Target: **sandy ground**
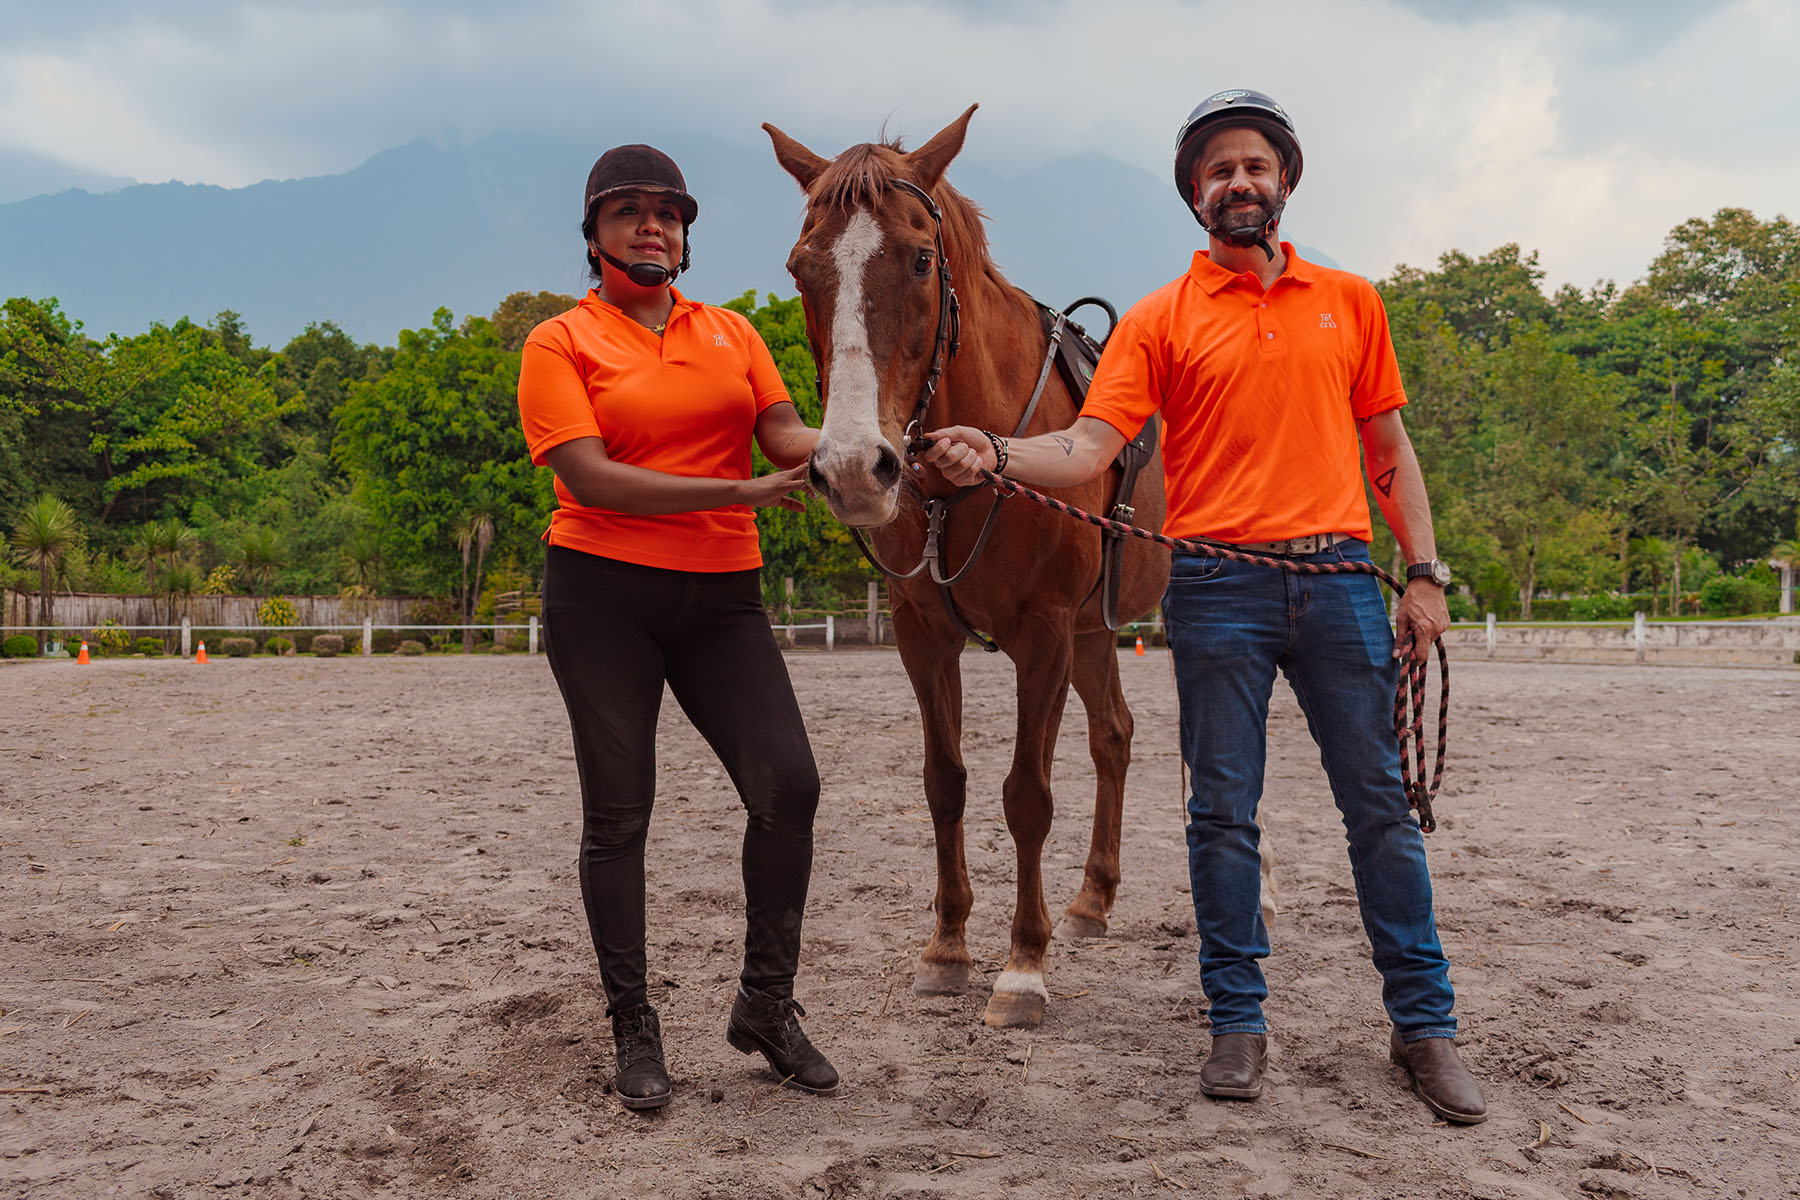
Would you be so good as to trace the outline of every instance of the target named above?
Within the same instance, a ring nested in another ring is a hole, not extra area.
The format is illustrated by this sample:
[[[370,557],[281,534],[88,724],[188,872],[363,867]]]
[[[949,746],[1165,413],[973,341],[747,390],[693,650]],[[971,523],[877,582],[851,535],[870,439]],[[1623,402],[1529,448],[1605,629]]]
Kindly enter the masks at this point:
[[[716,763],[670,703],[662,730],[660,806],[651,841],[651,968],[677,1092],[661,1115],[628,1115],[610,1094],[611,1044],[573,876],[578,801],[564,713],[543,658],[40,662],[0,668],[0,1194],[39,1197],[973,1197],[977,1196],[1766,1197],[1800,1194],[1800,998],[1796,998],[1800,671],[1456,662],[1452,758],[1431,853],[1470,1062],[1486,1083],[1494,1119],[1472,1130],[1437,1125],[1386,1060],[1384,1023],[1327,790],[1293,701],[1278,689],[1265,820],[1281,851],[1270,1088],[1257,1103],[1209,1102],[1196,1087],[1205,1034],[1186,879],[1167,658],[1121,658],[1139,729],[1126,813],[1125,876],[1110,938],[1053,946],[1050,1010],[1038,1031],[991,1032],[979,1023],[985,995],[916,1000],[908,989],[934,886],[914,706],[894,654],[874,651],[790,658],[826,782],[800,992],[812,1032],[847,1079],[837,1100],[788,1093],[722,1038],[741,938],[737,803]],[[972,951],[991,979],[1005,951],[1014,860],[996,798],[1011,737],[1011,671],[1003,659],[968,652]],[[1047,855],[1056,913],[1079,882],[1092,781],[1084,745],[1065,735],[1056,771],[1063,812]]]

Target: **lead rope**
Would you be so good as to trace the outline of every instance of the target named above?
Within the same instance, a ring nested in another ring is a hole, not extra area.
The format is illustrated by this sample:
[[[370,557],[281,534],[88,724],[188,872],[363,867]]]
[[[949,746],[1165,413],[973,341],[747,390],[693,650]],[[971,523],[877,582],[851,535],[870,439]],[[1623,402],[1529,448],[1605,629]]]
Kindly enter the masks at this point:
[[[1441,637],[1434,641],[1441,680],[1435,760],[1429,784],[1425,780],[1426,749],[1423,726],[1428,663],[1407,653],[1397,681],[1394,708],[1394,727],[1399,746],[1402,781],[1409,804],[1417,811],[1421,831],[1428,834],[1436,829],[1433,803],[1440,788],[1446,757],[1449,688],[1447,654]],[[1399,596],[1407,585],[1372,562],[1309,563],[1251,553],[1223,544],[1194,539],[1180,539],[1091,513],[1033,489],[1006,476],[978,467],[984,480],[1005,494],[1021,496],[1097,527],[1163,545],[1175,550],[1271,567],[1297,574],[1363,573],[1373,575]],[[931,443],[921,436],[908,446],[911,453],[922,453]]]

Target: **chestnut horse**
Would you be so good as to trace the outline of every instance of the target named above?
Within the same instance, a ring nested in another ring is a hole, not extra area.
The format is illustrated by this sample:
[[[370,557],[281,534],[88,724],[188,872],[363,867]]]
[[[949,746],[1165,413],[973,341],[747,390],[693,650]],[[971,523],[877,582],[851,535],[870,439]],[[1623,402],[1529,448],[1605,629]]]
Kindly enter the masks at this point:
[[[807,193],[803,228],[787,264],[800,292],[827,409],[813,460],[813,484],[839,520],[859,531],[882,564],[902,571],[920,562],[928,540],[924,499],[957,491],[931,468],[908,460],[906,440],[915,414],[923,430],[960,423],[1012,434],[1046,366],[1047,337],[1033,299],[1007,281],[990,259],[979,211],[942,178],[962,145],[973,107],[914,152],[893,144],[859,144],[828,161],[768,124],[777,159]],[[1102,621],[1100,530],[1017,499],[1001,506],[982,555],[954,588],[954,603],[972,627],[988,632],[1017,670],[1017,725],[1012,764],[1002,789],[1003,810],[1017,852],[1017,889],[1007,965],[993,986],[984,1021],[997,1028],[1036,1025],[1049,998],[1043,976],[1051,925],[1043,893],[1041,851],[1052,820],[1051,767],[1069,684],[1084,703],[1098,790],[1083,883],[1063,918],[1067,936],[1104,934],[1119,880],[1122,801],[1133,723],[1121,691],[1116,636]],[[894,582],[890,591],[898,650],[919,702],[924,734],[923,779],[937,842],[936,926],[916,965],[915,994],[962,992],[972,981],[964,928],[972,903],[962,827],[966,798],[959,657],[968,641],[931,578],[922,574]],[[1125,547],[1117,613],[1125,620],[1144,614],[1157,602],[1168,575],[1168,551],[1133,538]],[[990,500],[983,494],[947,511],[941,543],[948,573],[974,553]],[[1059,373],[1051,371],[1026,433],[1044,433],[1070,425],[1078,409]],[[1135,502],[1137,524],[1160,530],[1165,508],[1160,458],[1140,475]],[[1093,482],[1056,493],[1091,512],[1110,508],[1118,475],[1116,467]]]

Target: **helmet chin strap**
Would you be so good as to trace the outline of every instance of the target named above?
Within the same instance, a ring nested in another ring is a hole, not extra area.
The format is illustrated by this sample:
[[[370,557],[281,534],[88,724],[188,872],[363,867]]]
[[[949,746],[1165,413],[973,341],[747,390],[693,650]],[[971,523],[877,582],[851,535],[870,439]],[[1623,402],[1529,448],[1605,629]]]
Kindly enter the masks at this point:
[[[1237,248],[1259,247],[1263,250],[1268,261],[1272,262],[1275,255],[1270,239],[1274,236],[1285,206],[1285,196],[1276,204],[1273,214],[1266,223],[1255,226],[1228,227],[1208,224],[1200,212],[1204,206],[1200,203],[1196,183],[1194,201],[1191,207],[1196,220],[1210,234]]]
[[[686,264],[680,264],[672,271],[656,263],[642,262],[628,264],[607,252],[596,243],[592,248],[600,258],[623,273],[637,286],[644,287],[670,286]]]

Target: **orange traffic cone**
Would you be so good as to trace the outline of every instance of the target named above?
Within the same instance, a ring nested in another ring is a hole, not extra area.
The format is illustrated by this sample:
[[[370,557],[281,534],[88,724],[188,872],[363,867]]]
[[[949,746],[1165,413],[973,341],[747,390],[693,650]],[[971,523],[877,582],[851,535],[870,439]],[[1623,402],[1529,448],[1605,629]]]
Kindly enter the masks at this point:
[[[195,662],[199,664],[206,664],[208,660],[204,641],[199,642]]]
[[[87,643],[83,641],[80,646],[76,662],[78,665],[87,664],[90,662],[89,652]]]
[[[1144,643],[1140,634],[1136,639],[1134,654],[1136,656],[1145,656],[1146,654]]]

